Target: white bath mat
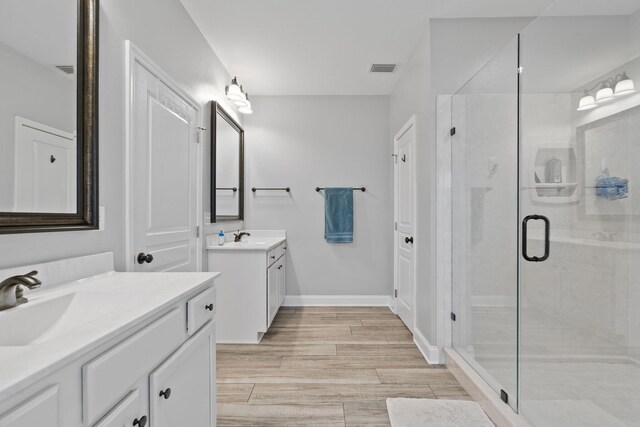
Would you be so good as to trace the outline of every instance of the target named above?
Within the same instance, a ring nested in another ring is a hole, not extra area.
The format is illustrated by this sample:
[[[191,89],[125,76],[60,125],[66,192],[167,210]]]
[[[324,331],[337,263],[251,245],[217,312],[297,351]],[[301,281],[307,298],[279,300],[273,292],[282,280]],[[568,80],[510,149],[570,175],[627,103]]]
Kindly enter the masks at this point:
[[[478,403],[469,401],[425,399],[390,398],[386,400],[391,427],[495,427]]]

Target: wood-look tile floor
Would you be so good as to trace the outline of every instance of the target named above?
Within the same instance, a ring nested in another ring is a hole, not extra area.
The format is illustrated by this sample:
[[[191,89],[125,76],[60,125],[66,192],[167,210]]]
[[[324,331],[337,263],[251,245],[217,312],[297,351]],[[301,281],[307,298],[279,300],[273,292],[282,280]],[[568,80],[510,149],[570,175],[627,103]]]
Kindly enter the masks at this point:
[[[413,342],[409,331],[398,317],[385,307],[283,307],[259,345],[217,345],[217,394],[218,426],[319,426],[389,426],[389,420],[386,407],[386,398],[393,397],[471,399],[446,367],[427,363]]]

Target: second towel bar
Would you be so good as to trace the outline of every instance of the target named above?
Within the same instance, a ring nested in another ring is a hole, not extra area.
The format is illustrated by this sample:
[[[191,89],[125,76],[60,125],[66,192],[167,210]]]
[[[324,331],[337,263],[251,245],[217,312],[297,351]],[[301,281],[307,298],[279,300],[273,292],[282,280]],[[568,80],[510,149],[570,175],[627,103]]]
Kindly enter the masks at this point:
[[[366,188],[364,187],[353,187],[352,190],[356,191],[360,191],[365,192],[366,190]],[[319,192],[325,189],[325,187],[316,187],[316,192]]]

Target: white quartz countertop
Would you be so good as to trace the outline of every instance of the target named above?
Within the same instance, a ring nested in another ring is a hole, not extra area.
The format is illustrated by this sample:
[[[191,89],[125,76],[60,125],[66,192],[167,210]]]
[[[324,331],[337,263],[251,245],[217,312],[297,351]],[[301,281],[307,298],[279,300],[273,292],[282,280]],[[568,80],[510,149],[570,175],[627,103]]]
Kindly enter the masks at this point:
[[[250,234],[242,237],[240,242],[233,242],[233,233],[226,233],[227,241],[221,247],[218,243],[218,234],[207,235],[207,249],[214,251],[268,251],[274,248],[286,240],[286,231],[282,230],[241,230]]]
[[[216,251],[225,250],[231,251],[254,250],[268,251],[285,241],[285,238],[279,237],[275,238],[271,238],[249,239],[245,241],[237,242],[230,241],[225,243],[223,246],[218,245],[214,238],[213,240],[212,244],[208,244],[207,249]]]
[[[0,328],[11,328],[13,322],[22,317],[33,317],[33,322],[38,322],[39,304],[45,309],[47,303],[56,298],[70,302],[66,313],[49,328],[44,335],[37,337],[27,345],[0,346],[0,400],[38,381],[60,368],[112,339],[153,318],[183,299],[210,287],[219,273],[111,273],[86,279],[34,293],[30,295],[26,292],[29,302],[14,308],[0,312]]]

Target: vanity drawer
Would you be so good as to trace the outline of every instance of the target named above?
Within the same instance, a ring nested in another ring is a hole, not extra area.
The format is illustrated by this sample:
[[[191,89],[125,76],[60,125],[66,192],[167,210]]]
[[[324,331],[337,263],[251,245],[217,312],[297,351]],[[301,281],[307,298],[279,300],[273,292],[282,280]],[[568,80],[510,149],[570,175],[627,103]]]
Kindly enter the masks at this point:
[[[92,425],[110,409],[116,405],[131,389],[132,385],[136,383],[141,377],[155,368],[180,346],[184,339],[184,314],[178,309],[174,309],[145,328],[83,366],[82,370],[83,420],[85,424]]]
[[[199,330],[205,323],[214,318],[216,310],[216,295],[215,288],[212,287],[204,291],[187,302],[187,329],[190,336]]]
[[[276,248],[276,260],[285,255],[286,251],[286,242],[284,242],[277,247]]]
[[[278,258],[277,254],[277,250],[278,248],[277,247],[268,251],[267,256],[267,266],[269,266],[273,264],[277,259]]]

